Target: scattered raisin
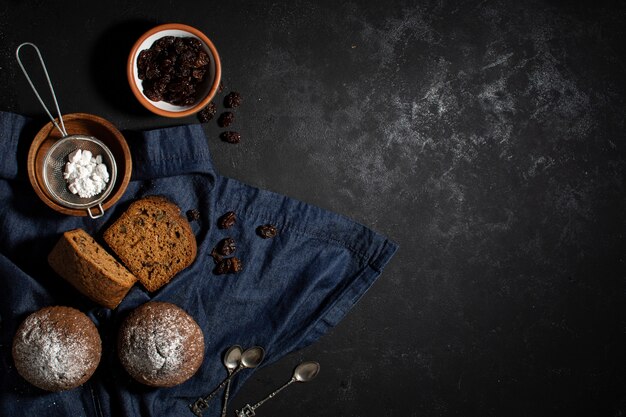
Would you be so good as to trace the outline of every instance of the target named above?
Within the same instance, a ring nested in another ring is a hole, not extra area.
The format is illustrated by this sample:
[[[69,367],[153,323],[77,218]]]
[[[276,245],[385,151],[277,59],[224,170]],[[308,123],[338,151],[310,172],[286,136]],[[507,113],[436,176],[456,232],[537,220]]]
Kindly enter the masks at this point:
[[[236,220],[236,214],[232,211],[230,211],[226,213],[218,220],[218,227],[221,229],[226,229],[231,227],[235,224]]]
[[[241,137],[240,133],[232,131],[225,131],[220,134],[220,138],[224,141],[232,144],[236,144],[240,142],[241,138]]]
[[[187,218],[189,222],[196,221],[200,219],[200,211],[197,209],[191,209],[186,212]]]
[[[218,125],[221,127],[227,127],[233,124],[234,122],[235,117],[234,113],[230,112],[224,112],[219,116],[218,121]]]
[[[234,273],[238,273],[239,272],[243,269],[243,265],[240,259],[236,257],[233,257],[231,262],[230,272]]]
[[[222,81],[220,79],[220,82],[217,90],[217,94],[221,94],[222,93],[224,89],[224,85]]]
[[[270,224],[266,224],[258,227],[257,230],[258,235],[266,239],[275,237],[276,236],[278,232],[276,227]]]
[[[226,274],[230,272],[232,266],[232,262],[231,258],[226,258],[221,260],[217,263],[217,264],[214,270],[215,273],[219,275]]]
[[[224,102],[224,106],[227,108],[234,108],[238,107],[241,103],[242,101],[242,97],[240,93],[236,92],[231,92],[225,97]]]
[[[240,272],[243,268],[243,264],[239,258],[235,257],[230,258],[225,258],[220,261],[215,267],[214,272],[219,275],[232,273],[236,273]]]
[[[211,101],[208,105],[198,112],[197,116],[200,122],[202,123],[206,123],[212,119],[215,115],[217,111],[217,108],[214,102]]]
[[[155,182],[153,179],[149,179],[142,182],[141,183],[139,189],[141,192],[145,192],[150,191],[155,187]]]
[[[229,237],[222,240],[218,243],[216,247],[217,251],[220,255],[227,256],[231,255],[236,249],[236,243],[234,239]]]
[[[222,261],[223,257],[222,255],[218,253],[216,248],[213,248],[210,254],[216,264]]]

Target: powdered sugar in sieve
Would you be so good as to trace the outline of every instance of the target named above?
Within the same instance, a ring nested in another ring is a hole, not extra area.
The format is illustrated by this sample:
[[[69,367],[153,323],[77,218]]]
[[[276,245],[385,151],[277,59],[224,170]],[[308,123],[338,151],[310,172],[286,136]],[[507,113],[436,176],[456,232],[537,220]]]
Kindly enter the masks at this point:
[[[71,135],[63,138],[56,142],[48,151],[44,159],[43,179],[46,189],[52,198],[58,203],[71,208],[87,209],[92,216],[90,208],[98,206],[99,210],[102,203],[111,192],[117,176],[117,167],[113,155],[106,145],[94,137],[82,135]],[[71,192],[64,175],[65,169],[69,156],[78,150],[101,156],[102,162],[107,168],[110,178],[103,191],[90,197],[82,197]]]

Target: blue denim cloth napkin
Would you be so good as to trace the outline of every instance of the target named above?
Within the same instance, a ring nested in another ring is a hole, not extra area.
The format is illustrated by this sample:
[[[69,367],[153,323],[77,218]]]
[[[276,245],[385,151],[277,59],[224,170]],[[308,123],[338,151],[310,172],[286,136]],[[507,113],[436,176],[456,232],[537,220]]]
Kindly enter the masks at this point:
[[[206,394],[226,376],[221,357],[228,346],[235,344],[245,347],[260,345],[267,350],[264,366],[314,342],[331,327],[337,324],[377,278],[396,250],[397,245],[384,237],[344,217],[284,196],[255,188],[217,174],[213,168],[206,138],[200,125],[193,125],[126,134],[133,157],[132,180],[123,198],[99,220],[61,215],[44,205],[31,188],[26,171],[26,154],[36,128],[29,119],[16,114],[0,112],[0,333],[0,416],[81,416],[192,416],[187,404]],[[80,227],[98,239],[106,228],[136,198],[154,194],[163,195],[178,204],[184,213],[190,209],[199,209],[200,219],[191,223],[198,242],[198,254],[195,262],[159,291],[150,295],[137,283],[117,309],[112,311],[94,304],[53,272],[47,263],[47,255],[64,231]],[[48,305],[68,305],[84,311],[98,327],[103,343],[102,360],[94,376],[83,386],[66,392],[48,393],[32,386],[16,373],[11,354],[12,340],[18,325],[30,313]],[[118,326],[129,311],[150,300],[168,301],[182,307],[198,322],[204,333],[206,349],[203,365],[194,377],[179,386],[159,389],[150,388],[133,381],[124,371],[116,356],[115,343]],[[244,263],[243,271],[235,275],[215,275],[210,251],[218,241],[230,235],[238,244],[237,253]],[[254,232],[258,226],[268,222],[277,226],[279,233],[274,239],[262,239]],[[231,210],[237,214],[237,224],[224,231],[216,227],[218,217]],[[245,370],[239,374],[233,386],[233,395],[253,371]],[[219,415],[220,399],[213,402],[204,415]]]

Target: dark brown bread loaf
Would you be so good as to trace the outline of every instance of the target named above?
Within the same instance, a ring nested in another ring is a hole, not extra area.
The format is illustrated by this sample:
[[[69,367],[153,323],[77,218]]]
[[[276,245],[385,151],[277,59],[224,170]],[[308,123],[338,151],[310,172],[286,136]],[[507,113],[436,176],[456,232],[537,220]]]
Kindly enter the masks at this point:
[[[179,272],[186,268],[194,261],[197,251],[196,239],[187,220],[181,215],[180,208],[175,204],[163,197],[157,196],[149,196],[134,202],[120,218],[104,232],[104,240],[118,256],[130,271],[137,277],[144,287],[150,291],[155,291],[167,283]]]
[[[57,273],[72,284],[82,293],[94,301],[104,306],[112,309],[116,308],[137,280],[132,274],[90,236],[83,229],[75,229],[64,233],[51,252],[48,257],[48,262]]]
[[[162,302],[148,302],[134,310],[123,322],[118,335],[118,355],[123,366],[132,377],[143,384],[158,387],[169,387],[180,384],[193,376],[202,363],[204,355],[204,339],[202,331],[193,318],[180,308],[173,304]]]
[[[101,339],[93,322],[83,313],[73,308],[60,306],[53,306],[44,308],[29,315],[20,325],[13,340],[12,353],[16,368],[19,374],[30,383],[42,389],[50,391],[57,391],[68,390],[79,386],[88,380],[97,368],[101,355]]]

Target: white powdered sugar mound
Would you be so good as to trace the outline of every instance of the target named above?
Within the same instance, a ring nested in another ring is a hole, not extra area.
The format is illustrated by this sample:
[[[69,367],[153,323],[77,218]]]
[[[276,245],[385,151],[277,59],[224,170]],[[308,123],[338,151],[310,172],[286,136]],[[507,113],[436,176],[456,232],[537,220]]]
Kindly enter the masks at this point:
[[[79,149],[69,154],[63,175],[68,185],[69,190],[74,194],[78,194],[82,198],[90,198],[102,192],[106,187],[106,185],[109,181],[109,174],[106,166],[102,161],[101,155],[93,156],[92,152]]]

